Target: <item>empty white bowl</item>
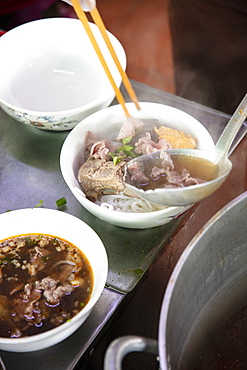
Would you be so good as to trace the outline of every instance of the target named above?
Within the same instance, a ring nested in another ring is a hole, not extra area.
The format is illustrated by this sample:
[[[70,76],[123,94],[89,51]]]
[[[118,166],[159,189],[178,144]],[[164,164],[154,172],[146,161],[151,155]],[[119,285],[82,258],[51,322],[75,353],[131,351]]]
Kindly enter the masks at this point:
[[[73,194],[82,205],[90,212],[101,219],[111,224],[128,228],[139,228],[141,229],[155,227],[165,224],[178,217],[192,206],[172,207],[168,207],[162,210],[152,212],[138,213],[127,213],[106,209],[88,200],[80,187],[77,177],[79,168],[84,162],[84,140],[86,132],[89,131],[96,134],[99,139],[115,138],[125,117],[122,107],[119,105],[114,105],[93,114],[85,119],[76,126],[68,136],[63,145],[61,152],[60,161],[61,171],[65,181]],[[197,120],[188,114],[178,109],[168,106],[154,103],[140,102],[141,111],[137,111],[133,103],[127,103],[127,108],[132,116],[141,119],[158,119],[160,123],[177,130],[179,130],[196,138],[198,149],[214,150],[214,142],[206,128]]]
[[[87,318],[103,291],[107,276],[108,268],[108,264],[107,255],[103,244],[98,236],[89,226],[79,219],[62,211],[38,208],[26,209],[17,210],[1,214],[0,219],[1,226],[0,233],[0,240],[23,234],[49,234],[64,239],[73,244],[82,251],[89,261],[93,271],[94,279],[94,284],[92,294],[88,302],[84,308],[68,322],[66,322],[55,328],[39,334],[27,337],[19,338],[4,338],[0,337],[0,349],[5,351],[20,352],[34,351],[49,347],[63,340],[73,333]]]
[[[48,18],[27,23],[10,30],[0,38],[0,105],[5,112],[22,123],[46,130],[70,130],[84,118],[98,110],[107,107],[115,97],[114,91],[81,22],[77,19],[65,18]],[[91,23],[91,28],[114,78],[116,84],[120,86],[122,79],[99,30],[95,24]],[[126,54],[121,44],[112,34],[107,32],[124,70],[126,67]]]

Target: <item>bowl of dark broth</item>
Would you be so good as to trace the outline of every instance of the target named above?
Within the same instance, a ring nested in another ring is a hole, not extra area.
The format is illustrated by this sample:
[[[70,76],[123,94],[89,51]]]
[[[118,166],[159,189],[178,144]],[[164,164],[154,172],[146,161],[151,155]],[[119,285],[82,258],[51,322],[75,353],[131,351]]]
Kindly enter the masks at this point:
[[[108,268],[107,255],[103,244],[98,236],[91,228],[78,218],[63,212],[49,209],[24,209],[0,214],[1,229],[0,237],[0,349],[10,351],[20,352],[33,351],[49,347],[63,340],[73,333],[87,318],[103,290],[106,280]]]

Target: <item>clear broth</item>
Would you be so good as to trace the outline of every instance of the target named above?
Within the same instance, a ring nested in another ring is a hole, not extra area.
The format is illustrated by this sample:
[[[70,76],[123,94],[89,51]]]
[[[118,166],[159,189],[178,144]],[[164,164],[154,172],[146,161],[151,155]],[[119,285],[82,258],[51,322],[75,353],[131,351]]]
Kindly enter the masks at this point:
[[[173,154],[172,156],[172,160],[174,164],[175,168],[174,169],[178,174],[182,173],[183,169],[187,169],[191,177],[202,181],[200,182],[210,181],[216,178],[218,175],[219,170],[218,165],[213,162],[206,159],[194,156],[186,156],[178,154],[179,155]],[[149,175],[146,170],[145,174],[149,180],[146,184],[136,184],[134,185],[145,190],[160,188],[165,188],[168,184],[166,175],[161,175],[153,180]],[[155,164],[156,166],[161,167],[161,161],[159,158]]]
[[[218,174],[218,165],[213,162],[206,159],[194,156],[173,155],[172,158],[175,168],[176,171],[181,172],[183,168],[186,168],[189,172],[192,177],[200,179],[207,181],[210,181],[216,178]]]

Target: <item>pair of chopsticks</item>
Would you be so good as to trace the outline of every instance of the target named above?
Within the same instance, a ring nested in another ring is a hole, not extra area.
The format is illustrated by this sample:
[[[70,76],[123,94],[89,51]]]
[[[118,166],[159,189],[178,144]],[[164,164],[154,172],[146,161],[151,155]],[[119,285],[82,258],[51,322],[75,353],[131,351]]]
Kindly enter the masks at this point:
[[[98,44],[90,27],[90,25],[86,15],[80,4],[79,0],[71,0],[74,9],[79,19],[82,23],[96,52],[99,59],[102,65],[113,88],[117,99],[119,103],[122,107],[127,118],[131,116],[125,104],[124,98],[120,90],[116,84],[107,64]],[[95,6],[90,12],[91,15],[95,23],[98,27],[106,44],[115,63],[122,78],[123,83],[132,101],[135,105],[138,110],[141,110],[136,95],[126,74],[121,65],[114,49],[107,33],[105,26],[99,13]]]

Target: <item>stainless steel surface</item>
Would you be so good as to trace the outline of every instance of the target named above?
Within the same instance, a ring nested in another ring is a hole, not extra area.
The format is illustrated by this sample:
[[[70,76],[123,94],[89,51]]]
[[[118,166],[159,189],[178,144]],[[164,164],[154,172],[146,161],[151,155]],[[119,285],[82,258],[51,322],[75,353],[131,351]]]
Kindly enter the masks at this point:
[[[246,267],[247,259],[247,245],[245,221],[247,214],[247,191],[222,208],[214,217],[212,217],[208,222],[197,234],[184,251],[177,263],[168,283],[162,304],[159,325],[159,341],[139,336],[125,336],[115,339],[108,347],[105,355],[104,364],[104,370],[121,370],[124,357],[129,353],[138,351],[154,353],[157,345],[159,349],[160,370],[184,370],[201,369],[199,362],[203,358],[211,369],[227,368],[223,359],[215,359],[222,354],[222,348],[214,350],[215,358],[204,356],[204,351],[222,326],[235,314],[247,304],[246,292],[247,282],[247,271]],[[242,367],[243,363],[234,360],[234,368]],[[241,358],[247,358],[242,355],[244,346],[237,351]],[[235,328],[234,338],[239,336],[239,329]],[[241,338],[236,338],[237,348],[241,343]],[[242,317],[244,322],[247,317]]]
[[[152,339],[135,336],[124,336],[114,340],[108,348],[105,355],[104,362],[104,370],[122,370],[122,362],[125,356],[132,352],[147,352],[158,356],[158,345],[157,341]]]
[[[80,218],[92,227],[102,239],[105,245],[109,260],[109,271],[107,284],[111,289],[105,288],[101,298],[90,316],[78,331],[65,341],[47,350],[23,354],[14,354],[1,351],[1,355],[8,370],[16,369],[16,363],[21,363],[22,368],[29,369],[73,369],[81,358],[90,348],[99,334],[120,306],[124,307],[125,293],[131,291],[141,279],[142,274],[152,263],[161,250],[164,244],[178,225],[180,220],[154,229],[140,230],[130,230],[110,225],[96,218],[85,210],[73,196],[62,178],[59,167],[59,157],[61,146],[69,132],[47,132],[23,125],[15,121],[0,109],[0,212],[21,208],[34,207],[42,199],[44,207],[56,209],[56,200],[62,197],[67,198],[67,205],[61,208],[61,211],[70,213]],[[204,124],[216,142],[230,117],[226,114],[218,112],[139,83],[133,81],[133,86],[140,101],[151,101],[166,104],[179,108],[192,115]],[[238,138],[245,133],[240,131]]]
[[[215,146],[215,152],[203,150],[187,149],[174,149],[147,154],[133,159],[128,163],[127,167],[133,163],[137,164],[142,172],[149,174],[157,161],[161,163],[163,158],[166,153],[170,155],[172,159],[177,156],[192,158],[201,158],[212,163],[212,166],[218,166],[218,173],[217,177],[210,181],[208,181],[196,185],[172,188],[168,187],[145,190],[137,187],[132,183],[127,170],[126,177],[126,186],[136,195],[151,202],[161,205],[172,206],[181,206],[193,204],[200,201],[213,193],[222,185],[232,168],[232,164],[228,157],[230,148],[247,115],[247,93],[235,111],[221,135]]]
[[[245,292],[247,287],[247,249],[246,228],[247,206],[247,191],[227,205],[212,218],[200,231],[186,248],[179,260],[170,278],[163,301],[160,318],[159,335],[159,352],[162,370],[171,369],[179,369],[190,370],[194,368],[200,356],[208,343],[224,323],[226,323],[233,314],[246,305],[247,301]]]

